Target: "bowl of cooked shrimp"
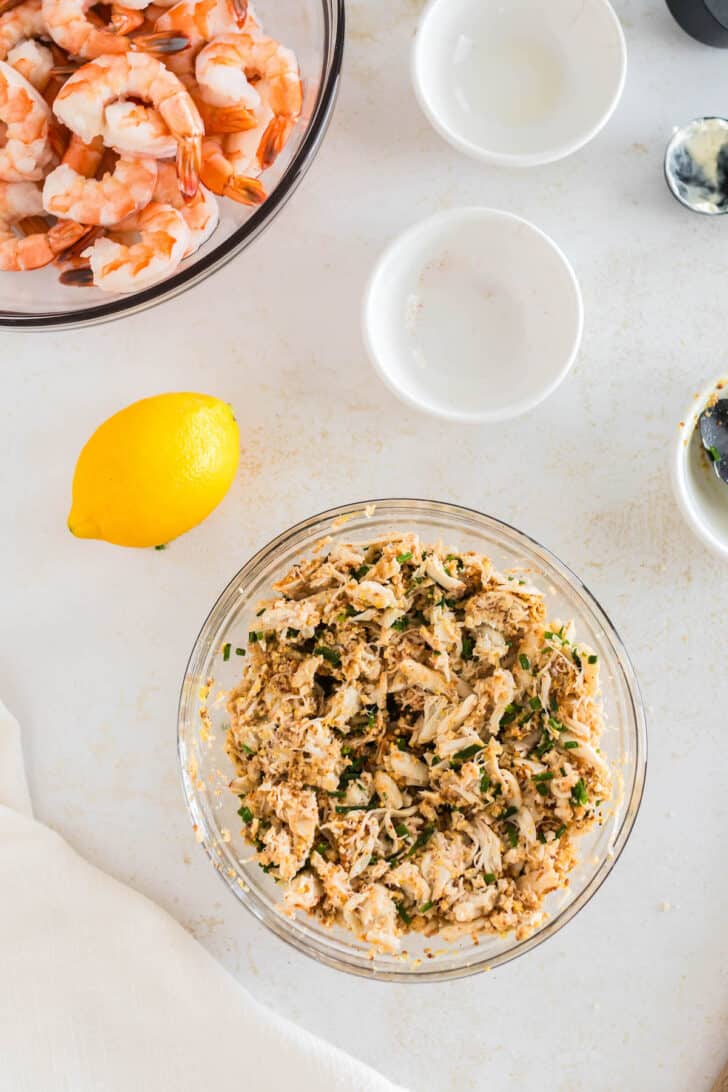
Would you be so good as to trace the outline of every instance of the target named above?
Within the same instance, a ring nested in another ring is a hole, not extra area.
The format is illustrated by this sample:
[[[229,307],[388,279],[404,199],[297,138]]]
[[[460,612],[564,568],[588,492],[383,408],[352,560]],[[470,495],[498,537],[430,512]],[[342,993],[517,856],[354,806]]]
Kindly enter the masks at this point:
[[[318,151],[333,109],[343,59],[344,0],[260,0],[255,7],[246,0],[178,0],[175,4],[130,0],[101,5],[82,0],[0,0],[0,326],[12,328],[53,328],[86,325],[132,313],[178,295],[227,263],[262,232],[293,192]]]

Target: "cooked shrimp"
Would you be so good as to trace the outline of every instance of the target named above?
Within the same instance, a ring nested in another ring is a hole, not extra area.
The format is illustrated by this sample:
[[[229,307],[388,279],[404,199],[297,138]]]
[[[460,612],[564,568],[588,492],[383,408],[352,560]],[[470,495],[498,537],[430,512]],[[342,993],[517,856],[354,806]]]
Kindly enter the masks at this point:
[[[16,236],[12,226],[22,220],[26,221],[26,226],[41,226],[35,220],[43,212],[40,192],[33,182],[17,182],[13,183],[0,183],[0,269],[6,271],[20,271],[36,269],[48,264],[85,234],[86,229],[77,223],[59,222],[46,231],[38,231],[24,237]]]
[[[103,25],[98,25],[97,21],[89,17],[89,11],[94,5],[95,0],[42,0],[42,12],[49,33],[60,46],[72,55],[90,59],[106,54],[123,54],[129,51],[138,51],[150,53],[173,53],[185,49],[188,43],[178,34],[151,34],[132,39]]]
[[[241,204],[255,206],[260,204],[266,199],[266,193],[260,182],[253,178],[235,174],[233,167],[226,157],[219,143],[211,138],[203,142],[202,165],[200,175],[202,181],[213,193],[230,198]]]
[[[173,272],[181,261],[189,242],[188,228],[181,213],[168,205],[152,202],[146,208],[118,224],[114,232],[139,234],[139,242],[125,243],[104,237],[97,239],[92,246],[83,252],[83,257],[89,259],[89,267],[69,270],[61,276],[62,282],[68,284],[93,284],[105,291],[117,293],[133,292],[148,286]]]
[[[21,43],[31,41],[47,33],[45,21],[43,17],[41,0],[25,0],[16,7],[0,16],[0,59],[5,60],[10,52]]]
[[[49,48],[36,40],[25,40],[16,45],[8,52],[6,61],[42,94],[46,89],[52,77],[54,64],[54,58]]]
[[[194,57],[201,47],[217,35],[236,32],[247,25],[247,3],[243,0],[179,0],[157,19],[155,30],[159,33],[179,33],[189,41],[189,47],[184,52],[169,58],[169,65],[173,71],[189,73],[194,71]]]
[[[236,175],[241,175],[256,178],[261,174],[263,167],[258,156],[262,138],[273,116],[272,112],[264,101],[256,114],[258,119],[255,127],[246,131],[237,131],[224,137],[222,145],[225,156],[231,165]]]
[[[263,169],[271,165],[284,146],[301,113],[303,100],[302,85],[297,61],[294,53],[273,39],[265,36],[244,33],[221,35],[204,47],[196,58],[195,75],[204,99],[212,105],[227,106],[239,103],[254,109],[260,105],[261,96],[257,88],[250,85],[250,79],[260,80],[265,88],[265,101],[273,115],[261,138],[258,153],[259,160]]]
[[[174,158],[177,150],[177,142],[158,111],[145,105],[127,100],[117,100],[106,107],[105,116],[104,143],[124,155],[136,155],[151,156],[158,159]]]
[[[0,60],[0,119],[5,125],[5,145],[0,150],[0,180],[10,182],[40,180],[54,157],[48,140],[50,110],[41,96],[29,82],[6,62]]]
[[[189,230],[189,243],[183,257],[187,257],[201,247],[206,240],[214,233],[219,221],[219,208],[215,197],[204,186],[200,186],[196,195],[192,198],[185,198],[181,193],[175,167],[170,163],[159,163],[158,174],[153,200],[157,202],[170,205],[182,214]]]
[[[131,96],[153,103],[177,142],[177,164],[182,191],[187,196],[194,196],[198,184],[204,127],[194,102],[178,78],[157,59],[143,54],[101,57],[83,66],[66,81],[54,102],[54,111],[59,119],[87,142],[104,133],[106,108],[113,102]]]
[[[46,211],[57,216],[71,219],[87,225],[111,226],[141,209],[151,201],[157,175],[157,162],[151,158],[130,158],[120,157],[112,172],[107,172],[99,181],[75,169],[67,161],[61,164],[47,176],[43,188],[43,201]]]

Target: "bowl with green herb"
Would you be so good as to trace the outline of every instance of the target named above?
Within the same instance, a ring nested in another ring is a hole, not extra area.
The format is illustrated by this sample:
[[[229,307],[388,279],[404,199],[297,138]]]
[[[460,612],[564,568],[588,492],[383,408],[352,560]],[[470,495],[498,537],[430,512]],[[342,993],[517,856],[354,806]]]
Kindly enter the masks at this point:
[[[179,743],[184,788],[198,835],[223,879],[242,903],[279,936],[326,964],[374,978],[408,980],[455,977],[491,967],[526,952],[565,924],[600,886],[624,846],[639,808],[646,763],[645,721],[637,683],[623,644],[599,605],[569,570],[522,533],[479,513],[436,502],[393,499],[334,510],[292,528],[249,562],[225,590],[207,620],[188,665],[180,706]]]

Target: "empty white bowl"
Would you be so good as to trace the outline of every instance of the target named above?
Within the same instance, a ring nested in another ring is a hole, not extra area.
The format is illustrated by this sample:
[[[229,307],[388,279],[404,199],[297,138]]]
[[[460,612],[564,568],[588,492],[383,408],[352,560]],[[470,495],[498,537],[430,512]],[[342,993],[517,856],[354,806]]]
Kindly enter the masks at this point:
[[[389,246],[375,268],[366,291],[363,312],[364,337],[372,361],[387,385],[411,406],[448,419],[466,422],[496,421],[522,414],[542,401],[564,379],[578,351],[583,327],[583,310],[580,290],[572,267],[557,245],[534,225],[510,213],[482,208],[462,208],[435,215],[411,228]]]
[[[508,166],[525,166],[547,163],[569,155],[592,139],[606,123],[620,99],[626,75],[626,45],[619,20],[607,0],[431,0],[422,18],[414,44],[413,83],[423,111],[437,131],[458,149],[481,160]]]
[[[712,396],[728,397],[728,374],[723,374],[712,381],[691,402],[680,425],[678,436],[673,455],[673,483],[679,506],[689,526],[708,547],[723,558],[728,558],[728,486],[719,480],[702,445],[698,425],[699,418]]]

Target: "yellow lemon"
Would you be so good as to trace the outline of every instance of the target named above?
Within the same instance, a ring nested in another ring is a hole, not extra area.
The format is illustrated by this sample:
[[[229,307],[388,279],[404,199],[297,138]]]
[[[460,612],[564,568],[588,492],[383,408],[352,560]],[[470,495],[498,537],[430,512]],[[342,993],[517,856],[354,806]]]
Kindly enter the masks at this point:
[[[74,476],[68,527],[77,537],[101,539],[121,546],[147,547],[165,544],[203,521],[222,500],[234,479],[239,459],[239,432],[231,406],[215,398],[195,393],[172,393],[146,398],[127,407],[105,421],[90,438],[79,455]]]

